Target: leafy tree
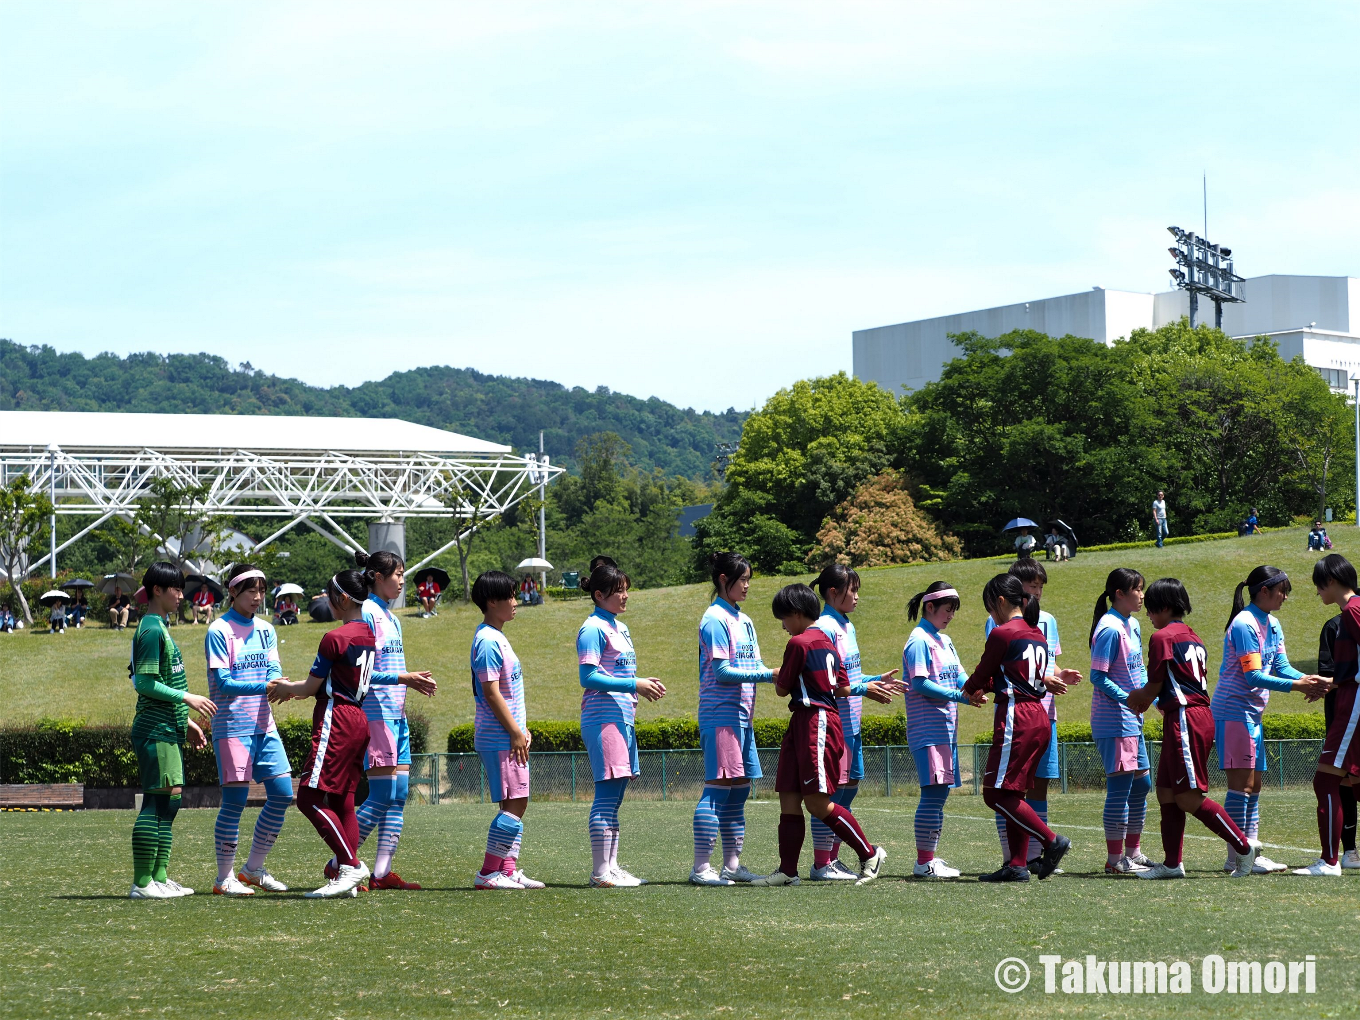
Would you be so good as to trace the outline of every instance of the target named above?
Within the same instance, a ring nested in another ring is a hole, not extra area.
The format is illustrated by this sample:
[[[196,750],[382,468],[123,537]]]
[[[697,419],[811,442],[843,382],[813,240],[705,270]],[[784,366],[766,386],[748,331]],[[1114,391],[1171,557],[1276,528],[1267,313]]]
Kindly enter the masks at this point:
[[[825,520],[806,561],[809,567],[818,570],[833,563],[840,563],[855,567],[954,559],[962,554],[963,546],[957,538],[943,533],[937,524],[915,506],[902,472],[887,470],[862,484],[852,497],[837,507]]]
[[[9,583],[17,596],[24,620],[31,626],[33,621],[30,607],[23,591],[22,582],[28,571],[28,547],[33,538],[42,530],[52,512],[52,505],[46,494],[31,490],[28,475],[21,475],[7,486],[0,487],[0,558],[3,562]]]
[[[741,551],[756,569],[766,574],[798,574],[804,572],[802,559],[806,545],[801,536],[772,513],[774,500],[765,493],[727,490],[731,495],[719,504],[721,508],[695,524],[693,576],[697,579],[708,575],[708,556],[725,551]]]

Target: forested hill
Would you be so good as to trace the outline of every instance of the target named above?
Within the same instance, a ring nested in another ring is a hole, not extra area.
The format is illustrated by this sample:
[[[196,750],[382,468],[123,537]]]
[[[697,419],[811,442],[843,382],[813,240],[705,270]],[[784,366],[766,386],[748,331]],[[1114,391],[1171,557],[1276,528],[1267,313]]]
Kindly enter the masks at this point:
[[[645,400],[599,388],[593,391],[540,380],[488,375],[465,369],[433,367],[398,373],[357,387],[319,388],[243,366],[232,368],[224,358],[206,354],[134,354],[122,359],[109,353],[90,358],[78,353],[59,353],[49,346],[27,347],[0,338],[0,409],[316,415],[396,417],[512,445],[522,451],[537,450],[539,429],[545,430],[545,448],[556,463],[570,463],[578,440],[595,432],[614,431],[630,444],[634,466],[700,479],[707,477],[718,441],[736,442],[747,413],[732,410],[719,414],[682,409],[656,398]]]

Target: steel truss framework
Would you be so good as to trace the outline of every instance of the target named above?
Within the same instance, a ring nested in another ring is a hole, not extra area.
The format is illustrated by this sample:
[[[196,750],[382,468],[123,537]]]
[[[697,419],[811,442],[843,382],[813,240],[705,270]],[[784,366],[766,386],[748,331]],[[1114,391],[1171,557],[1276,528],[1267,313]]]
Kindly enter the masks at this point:
[[[209,485],[207,502],[183,509],[205,514],[276,518],[282,525],[254,547],[259,550],[302,523],[349,551],[362,548],[335,519],[359,518],[395,521],[410,517],[459,518],[472,522],[459,538],[511,508],[564,470],[533,454],[521,457],[503,453],[388,453],[364,454],[293,452],[256,453],[249,450],[159,450],[148,447],[77,450],[0,447],[0,481],[6,484],[26,473],[34,490],[52,494],[58,516],[92,516],[96,519],[54,550],[59,553],[116,515],[130,519],[155,478],[168,477],[181,486]],[[456,544],[452,541],[407,569],[415,570]],[[29,572],[49,563],[50,552],[28,565]]]

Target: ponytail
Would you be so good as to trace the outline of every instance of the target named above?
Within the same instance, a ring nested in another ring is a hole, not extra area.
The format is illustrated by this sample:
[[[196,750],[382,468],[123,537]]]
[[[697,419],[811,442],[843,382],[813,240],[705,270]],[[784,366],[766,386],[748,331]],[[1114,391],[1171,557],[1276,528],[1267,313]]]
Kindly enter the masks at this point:
[[[376,575],[390,576],[399,568],[404,568],[405,564],[403,558],[395,553],[385,549],[381,549],[370,553],[355,551],[354,558],[357,566],[363,573],[367,587],[372,588]]]
[[[355,569],[338,571],[327,584],[327,594],[332,602],[339,604],[346,598],[357,604],[362,604],[369,596],[369,586],[363,571]]]
[[[1023,606],[1023,619],[1031,626],[1038,626],[1041,599],[1026,592],[1020,579],[1011,574],[998,574],[989,581],[983,590],[983,603],[989,614],[999,601],[1003,600],[1016,607]]]
[[[1133,568],[1114,568],[1107,577],[1104,590],[1095,604],[1091,629],[1088,638],[1088,645],[1093,641],[1095,632],[1101,619],[1108,611],[1117,593],[1122,592],[1126,593],[1144,588],[1145,581],[1143,575]]]
[[[939,592],[949,591],[954,593],[950,595],[928,600],[930,602],[952,607],[956,612],[960,606],[960,600],[952,585],[944,581],[937,581],[931,583],[925,590],[914,595],[908,603],[908,614],[909,620],[914,621],[918,618],[918,614],[927,596]]]
[[[1023,619],[1032,627],[1037,627],[1040,617],[1040,598],[1027,592],[1024,594],[1025,600],[1023,612]]]
[[[1292,589],[1292,585],[1286,573],[1281,569],[1268,565],[1261,565],[1254,569],[1245,580],[1237,585],[1234,594],[1231,614],[1225,627],[1225,632],[1231,625],[1234,618],[1245,609],[1247,603],[1243,598],[1243,590],[1248,589],[1250,599],[1254,601],[1255,597],[1263,588],[1281,586],[1287,595]]]

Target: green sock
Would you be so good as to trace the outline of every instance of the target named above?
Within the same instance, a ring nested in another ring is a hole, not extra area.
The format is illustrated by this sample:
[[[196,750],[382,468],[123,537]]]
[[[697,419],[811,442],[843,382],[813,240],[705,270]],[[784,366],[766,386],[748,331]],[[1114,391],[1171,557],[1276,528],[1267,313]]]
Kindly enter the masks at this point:
[[[132,837],[134,880],[137,886],[144,887],[153,879],[159,843],[159,821],[154,794],[143,794],[143,805],[134,822]]]
[[[173,843],[172,825],[181,803],[181,795],[157,794],[158,838],[153,877],[156,882],[164,883],[168,877],[168,866]]]

